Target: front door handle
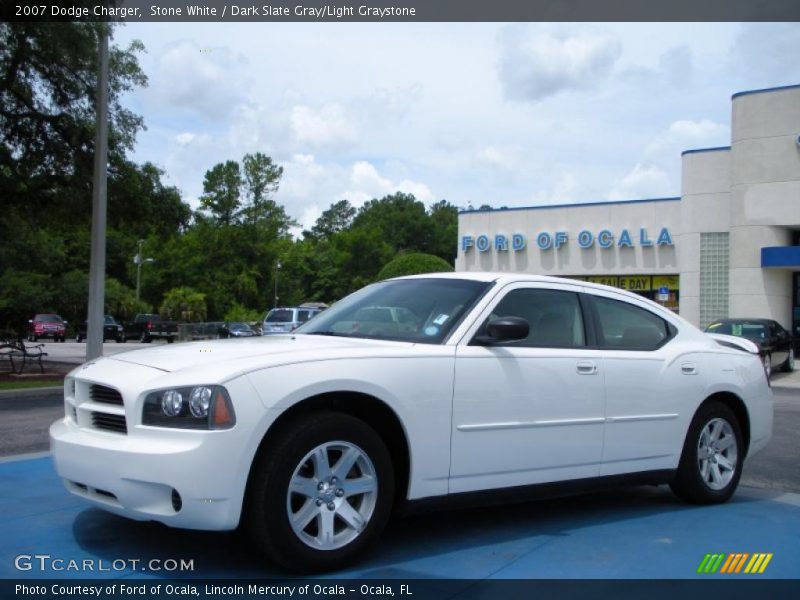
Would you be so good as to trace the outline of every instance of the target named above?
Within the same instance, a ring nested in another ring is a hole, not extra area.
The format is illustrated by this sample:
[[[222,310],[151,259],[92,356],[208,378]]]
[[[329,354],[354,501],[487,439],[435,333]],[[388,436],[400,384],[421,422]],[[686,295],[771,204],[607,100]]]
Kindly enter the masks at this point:
[[[579,361],[576,366],[577,373],[583,375],[593,375],[597,373],[597,367],[596,363],[589,361]]]

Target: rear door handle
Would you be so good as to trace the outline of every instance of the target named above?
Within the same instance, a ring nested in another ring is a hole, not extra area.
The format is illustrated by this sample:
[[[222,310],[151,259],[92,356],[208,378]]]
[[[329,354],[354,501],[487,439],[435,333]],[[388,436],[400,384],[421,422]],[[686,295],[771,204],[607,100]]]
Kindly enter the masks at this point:
[[[681,363],[681,372],[686,375],[697,375],[697,370],[696,366],[692,363]]]
[[[581,361],[577,363],[576,368],[578,374],[587,375],[593,375],[597,373],[597,367],[596,363],[589,361]]]

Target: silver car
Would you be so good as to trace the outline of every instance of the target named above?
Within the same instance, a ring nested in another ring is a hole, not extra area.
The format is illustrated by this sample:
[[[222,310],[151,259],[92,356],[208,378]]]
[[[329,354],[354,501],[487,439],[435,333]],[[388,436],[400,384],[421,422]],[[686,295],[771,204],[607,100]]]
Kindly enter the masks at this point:
[[[271,310],[265,315],[262,325],[262,335],[271,335],[276,334],[289,333],[321,312],[322,308],[312,307],[279,307]]]

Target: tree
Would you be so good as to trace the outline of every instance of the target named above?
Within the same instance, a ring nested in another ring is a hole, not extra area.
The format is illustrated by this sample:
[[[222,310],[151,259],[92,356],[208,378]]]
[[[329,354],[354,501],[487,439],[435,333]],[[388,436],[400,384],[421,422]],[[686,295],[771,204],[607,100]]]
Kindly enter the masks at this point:
[[[205,300],[205,294],[199,292],[189,287],[178,287],[170,290],[165,294],[163,302],[159,309],[159,313],[165,318],[178,320],[186,322],[201,322],[205,320],[207,314]]]
[[[231,225],[239,219],[241,214],[241,204],[240,195],[242,183],[239,163],[229,160],[224,163],[219,163],[206,172],[203,184],[204,193],[200,198],[201,207],[210,212],[213,220],[220,225]]]
[[[431,224],[426,213],[425,205],[412,195],[398,192],[380,199],[373,199],[364,204],[353,221],[353,228],[373,227],[379,229],[385,241],[397,251],[425,250],[429,245],[432,233]]]
[[[98,54],[97,49],[98,35],[111,24],[80,22],[61,23],[31,22],[27,23],[0,23],[0,195],[5,203],[36,210],[42,203],[51,199],[58,186],[79,187],[93,168],[95,95]],[[141,42],[135,41],[126,49],[111,47],[109,63],[109,158],[112,163],[120,160],[133,145],[137,131],[143,126],[142,118],[123,107],[121,97],[135,87],[146,85],[147,79],[139,66],[136,54],[144,49]]]
[[[410,253],[399,256],[388,263],[381,269],[377,276],[377,280],[381,280],[408,275],[443,272],[449,272],[453,271],[453,266],[444,260],[437,256],[423,253]]]
[[[428,213],[432,235],[426,250],[431,253],[453,264],[457,255],[458,233],[458,208],[445,200],[441,200],[430,207]]]
[[[246,212],[248,216],[248,220],[253,221],[274,211],[276,205],[270,196],[277,191],[284,167],[274,164],[271,158],[258,152],[254,154],[246,154],[243,158],[244,183],[246,198]]]
[[[323,237],[327,238],[350,227],[357,212],[357,210],[350,204],[348,200],[344,199],[334,203],[326,210],[320,216],[310,231],[304,232],[304,235],[318,239]]]

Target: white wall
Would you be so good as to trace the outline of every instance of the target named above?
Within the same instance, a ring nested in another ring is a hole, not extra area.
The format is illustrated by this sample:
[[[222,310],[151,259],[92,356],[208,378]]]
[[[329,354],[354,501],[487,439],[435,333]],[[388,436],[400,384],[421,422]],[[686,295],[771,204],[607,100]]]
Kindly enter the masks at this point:
[[[736,95],[733,100],[731,167],[731,235],[730,316],[771,316],[788,328],[791,324],[792,273],[784,269],[761,269],[761,247],[791,245],[792,228],[800,228],[800,148],[796,142],[800,131],[800,88]]]

